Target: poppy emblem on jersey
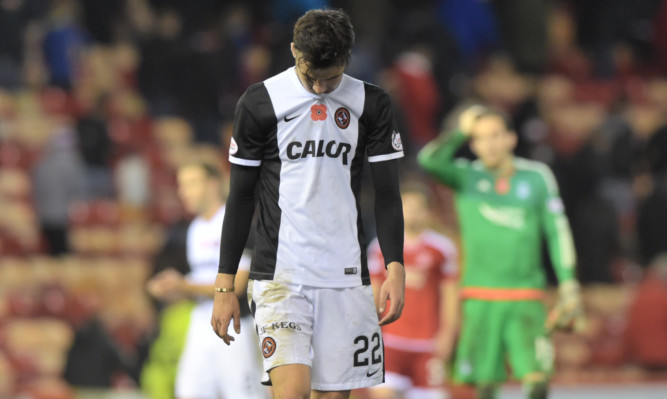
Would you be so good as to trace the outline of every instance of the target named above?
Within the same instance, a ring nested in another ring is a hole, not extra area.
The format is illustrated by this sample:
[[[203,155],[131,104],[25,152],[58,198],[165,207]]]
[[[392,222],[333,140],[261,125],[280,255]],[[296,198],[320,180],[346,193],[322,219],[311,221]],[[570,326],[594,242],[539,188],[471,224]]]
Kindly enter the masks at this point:
[[[392,147],[397,151],[402,151],[403,149],[401,137],[399,132],[394,130],[392,133],[391,140]]]
[[[349,125],[350,121],[350,114],[349,112],[346,108],[342,107],[336,110],[335,115],[335,121],[338,127],[342,129],[346,129]]]
[[[262,342],[262,353],[264,358],[268,358],[273,355],[276,349],[276,344],[275,340],[271,337],[265,337]]]
[[[495,189],[497,193],[503,195],[509,192],[510,188],[510,183],[508,178],[501,178],[497,180],[495,185]]]
[[[327,109],[326,105],[322,104],[316,104],[311,106],[311,119],[314,121],[322,121],[326,120],[327,116]]]

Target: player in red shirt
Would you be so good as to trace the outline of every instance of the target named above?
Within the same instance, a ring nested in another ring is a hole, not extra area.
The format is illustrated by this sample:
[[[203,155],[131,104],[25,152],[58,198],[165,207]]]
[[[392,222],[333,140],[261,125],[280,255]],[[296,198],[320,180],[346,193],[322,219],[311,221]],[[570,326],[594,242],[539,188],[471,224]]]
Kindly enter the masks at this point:
[[[405,226],[404,256],[406,276],[405,305],[401,319],[382,328],[385,351],[386,382],[372,389],[371,394],[374,399],[393,399],[399,397],[427,399],[446,398],[444,386],[445,374],[444,366],[447,358],[451,355],[458,328],[459,301],[458,296],[458,267],[456,246],[449,238],[427,227],[430,221],[430,196],[427,188],[417,184],[404,186],[401,191]],[[378,288],[386,273],[378,242],[374,241],[369,248],[368,262],[374,289]]]

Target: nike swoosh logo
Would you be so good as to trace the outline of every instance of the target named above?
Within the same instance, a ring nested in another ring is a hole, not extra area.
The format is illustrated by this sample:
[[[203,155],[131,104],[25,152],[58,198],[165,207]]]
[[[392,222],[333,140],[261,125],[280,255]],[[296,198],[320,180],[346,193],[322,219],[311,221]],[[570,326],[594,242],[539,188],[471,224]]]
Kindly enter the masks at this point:
[[[366,376],[369,377],[370,377],[376,374],[381,370],[379,369],[376,370],[371,373],[369,369],[369,371],[367,371]]]
[[[294,119],[298,117],[300,115],[297,115],[291,118],[288,118],[286,115],[284,118],[284,122],[289,122]]]

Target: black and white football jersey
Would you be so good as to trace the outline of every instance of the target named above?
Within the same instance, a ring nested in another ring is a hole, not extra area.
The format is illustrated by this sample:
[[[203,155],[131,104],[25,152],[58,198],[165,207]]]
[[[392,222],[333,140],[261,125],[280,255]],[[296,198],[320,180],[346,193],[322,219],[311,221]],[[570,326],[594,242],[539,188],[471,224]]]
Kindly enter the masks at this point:
[[[359,207],[363,160],[367,153],[369,162],[381,162],[403,157],[403,152],[400,135],[396,127],[388,95],[377,87],[344,74],[338,87],[333,92],[325,94],[310,93],[301,85],[294,67],[248,88],[237,104],[233,136],[230,145],[230,163],[259,168],[259,215],[255,235],[255,247],[250,278],[260,280],[273,280],[319,287],[350,287],[370,283],[367,266]]]

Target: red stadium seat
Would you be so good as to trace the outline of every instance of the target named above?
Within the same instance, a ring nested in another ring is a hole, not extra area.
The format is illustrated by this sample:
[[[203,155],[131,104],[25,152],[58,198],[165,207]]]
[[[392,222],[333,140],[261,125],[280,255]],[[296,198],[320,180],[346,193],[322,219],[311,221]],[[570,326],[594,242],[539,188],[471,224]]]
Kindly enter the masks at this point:
[[[10,292],[7,297],[8,312],[10,316],[17,317],[33,317],[38,315],[40,311],[40,305],[39,296],[35,290],[26,290],[23,289]]]
[[[119,206],[115,201],[107,200],[97,200],[99,201],[83,202],[78,202],[72,205],[69,210],[70,222],[74,225],[82,226],[103,225],[111,226],[119,224],[120,216],[120,211]]]
[[[23,145],[13,141],[3,141],[0,145],[0,166],[11,168],[18,168],[26,170],[30,168],[37,156],[37,152],[32,153],[26,149]]]

